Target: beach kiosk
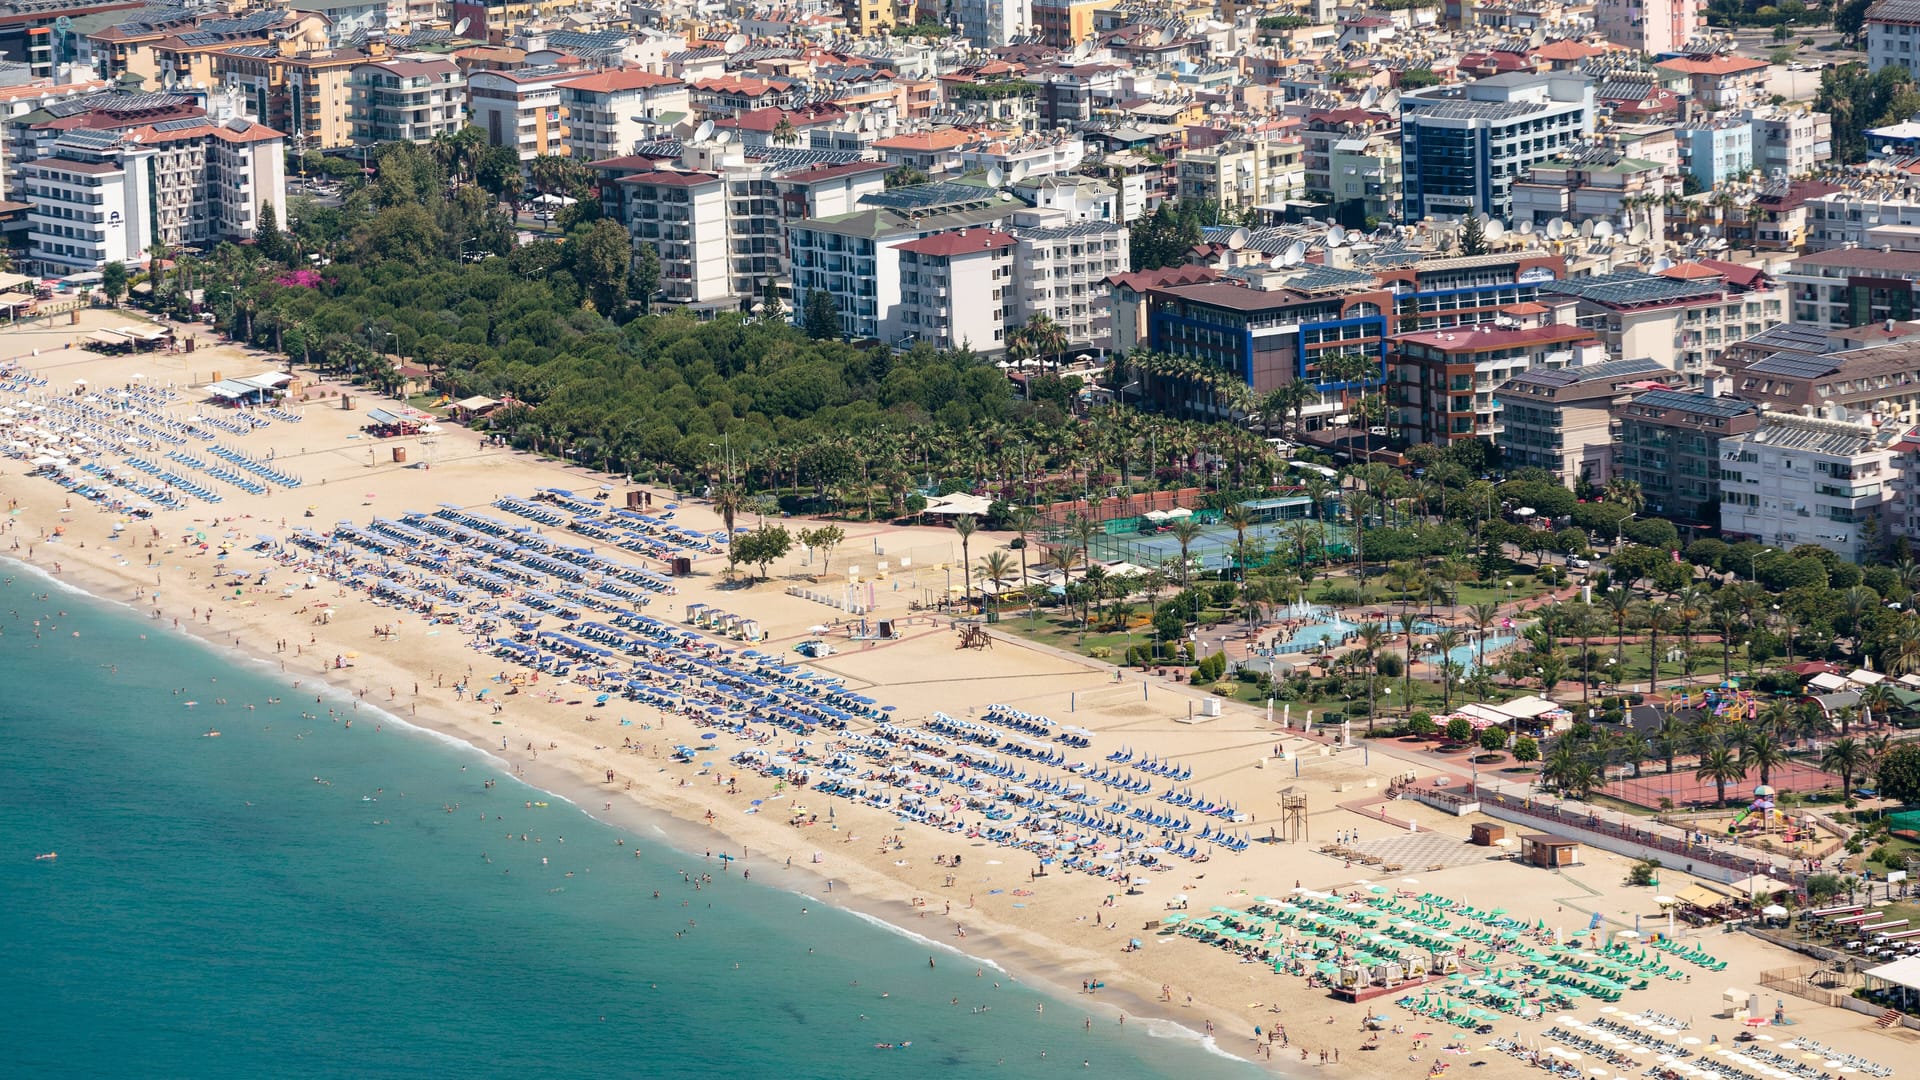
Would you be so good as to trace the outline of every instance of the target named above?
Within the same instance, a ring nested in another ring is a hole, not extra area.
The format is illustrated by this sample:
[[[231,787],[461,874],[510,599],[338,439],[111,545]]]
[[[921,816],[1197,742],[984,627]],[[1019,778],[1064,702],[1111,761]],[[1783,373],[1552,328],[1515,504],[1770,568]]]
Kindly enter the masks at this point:
[[[1524,834],[1520,837],[1521,861],[1526,864],[1549,869],[1580,865],[1580,841],[1546,834]]]

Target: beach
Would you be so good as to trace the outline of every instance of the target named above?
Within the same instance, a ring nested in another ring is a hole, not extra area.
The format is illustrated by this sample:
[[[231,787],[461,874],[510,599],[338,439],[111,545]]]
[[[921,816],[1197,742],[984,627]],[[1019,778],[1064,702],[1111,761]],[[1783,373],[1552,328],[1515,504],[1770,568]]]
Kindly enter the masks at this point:
[[[951,617],[922,609],[963,584],[959,539],[948,529],[851,524],[824,573],[822,553],[798,551],[770,565],[767,582],[731,585],[719,554],[704,554],[643,608],[651,619],[686,631],[689,605],[708,605],[752,620],[765,637],[750,644],[891,710],[812,737],[817,743],[892,727],[920,731],[941,712],[958,732],[1023,715],[1088,732],[1090,745],[1049,751],[1115,774],[1119,755],[1180,770],[1178,783],[1157,774],[1136,807],[1177,786],[1238,811],[1204,826],[1235,841],[1204,845],[1205,861],[1169,855],[1116,877],[1070,872],[1022,850],[781,782],[729,760],[744,750],[794,745],[794,732],[761,729],[762,744],[686,713],[615,698],[545,676],[513,684],[514,664],[470,648],[468,633],[292,565],[291,534],[445,508],[507,519],[494,502],[561,488],[573,499],[620,505],[636,490],[682,528],[709,535],[722,525],[707,503],[496,445],[455,424],[425,435],[377,440],[364,431],[368,409],[393,406],[356,389],[309,382],[281,408],[295,417],[219,441],[302,481],[255,494],[213,482],[222,499],[134,517],[104,511],[27,472],[30,461],[0,460],[0,494],[11,513],[0,550],[69,584],[264,665],[293,695],[313,693],[331,708],[379,710],[482,750],[514,776],[636,832],[670,816],[677,848],[725,853],[756,880],[873,916],[1052,988],[1117,1032],[1158,1018],[1213,1037],[1221,1049],[1290,1074],[1323,1067],[1384,1076],[1428,1075],[1436,1062],[1514,1077],[1533,1071],[1490,1041],[1514,1034],[1538,1043],[1542,1022],[1501,1017],[1492,1036],[1431,1027],[1382,997],[1363,1007],[1334,1001],[1304,979],[1167,932],[1169,913],[1202,914],[1304,889],[1340,896],[1441,894],[1572,935],[1599,914],[1605,932],[1666,926],[1651,890],[1623,886],[1630,861],[1588,847],[1582,865],[1548,873],[1464,842],[1476,821],[1386,796],[1396,779],[1440,776],[1443,766],[1385,745],[1339,747],[1300,731],[1302,719],[1231,703],[1207,717],[1200,690],[1109,668],[995,633],[992,648],[959,650]],[[86,311],[78,325],[22,325],[0,333],[0,352],[46,383],[36,392],[83,397],[105,387],[174,387],[170,415],[222,414],[197,388],[219,379],[284,369],[280,360],[201,338],[195,351],[103,358],[69,345],[90,331],[136,321],[130,312]],[[1730,1041],[1734,1022],[1713,1019],[1729,986],[1760,992],[1760,972],[1805,961],[1745,934],[1713,934],[1703,943],[1728,966],[1633,992],[1617,1008],[1660,1011]],[[1873,1030],[1872,1018],[1787,997],[1792,1034],[1886,1061],[1908,1036]],[[1352,848],[1403,851],[1390,873],[1316,850],[1349,832]],[[1085,774],[1033,760],[1020,765],[1025,778],[1096,789]],[[1301,839],[1282,839],[1281,790],[1307,797]],[[829,642],[833,654],[801,662],[792,647],[806,639]],[[540,524],[534,535],[601,549],[593,540]],[[1011,538],[980,533],[969,544],[974,560]],[[1362,1018],[1389,1018],[1373,1051]],[[217,725],[240,704],[198,706]],[[1678,890],[1685,878],[1666,870],[1663,892]],[[871,637],[881,619],[895,624],[891,638]],[[608,552],[660,572],[660,561]],[[316,692],[321,683],[350,697],[338,702]]]

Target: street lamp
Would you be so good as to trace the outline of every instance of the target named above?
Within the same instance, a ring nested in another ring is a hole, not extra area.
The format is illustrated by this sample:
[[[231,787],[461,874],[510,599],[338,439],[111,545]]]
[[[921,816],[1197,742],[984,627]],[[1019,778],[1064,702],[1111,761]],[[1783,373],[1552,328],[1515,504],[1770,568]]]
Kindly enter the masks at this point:
[[[1757,558],[1759,554],[1766,554],[1775,553],[1776,549],[1768,547],[1758,552],[1750,553],[1750,580],[1757,580]]]

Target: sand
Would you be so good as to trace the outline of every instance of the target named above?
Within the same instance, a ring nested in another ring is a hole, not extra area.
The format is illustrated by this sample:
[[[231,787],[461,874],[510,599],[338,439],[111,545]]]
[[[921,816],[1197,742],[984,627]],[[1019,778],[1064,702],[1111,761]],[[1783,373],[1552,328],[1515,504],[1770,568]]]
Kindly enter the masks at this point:
[[[606,819],[635,826],[670,816],[682,847],[723,849],[744,857],[758,881],[867,911],[1072,994],[1088,979],[1108,987],[1083,1003],[1092,1018],[1129,1038],[1154,1016],[1213,1033],[1222,1050],[1252,1056],[1255,1028],[1283,1024],[1292,1046],[1272,1062],[1280,1072],[1320,1068],[1319,1050],[1340,1051],[1339,1069],[1380,1076],[1424,1075],[1436,1057],[1492,1075],[1521,1074],[1520,1061],[1485,1049],[1489,1036],[1463,1036],[1472,1053],[1436,1053],[1451,1034],[1379,1000],[1362,1009],[1214,949],[1154,933],[1178,894],[1194,914],[1304,887],[1428,890],[1575,931],[1597,910],[1613,929],[1665,927],[1650,890],[1624,888],[1627,860],[1589,849],[1583,866],[1549,874],[1464,843],[1471,822],[1400,801],[1384,805],[1393,823],[1357,812],[1380,808],[1392,777],[1446,772],[1435,761],[1388,744],[1339,749],[1279,728],[1262,710],[1227,703],[1220,718],[1197,718],[1204,695],[1163,680],[1125,674],[998,633],[993,649],[960,651],[947,617],[909,611],[961,583],[958,539],[947,529],[854,525],[822,577],[818,557],[797,551],[752,587],[727,586],[722,559],[707,555],[648,613],[676,623],[688,603],[703,602],[757,618],[770,634],[759,648],[791,657],[796,641],[827,636],[841,651],[810,665],[897,709],[891,721],[913,727],[937,710],[962,718],[999,702],[1095,731],[1094,746],[1069,758],[1097,763],[1120,746],[1192,766],[1191,788],[1241,807],[1251,818],[1234,829],[1259,838],[1279,829],[1278,792],[1289,787],[1309,798],[1307,841],[1262,843],[1155,874],[1133,893],[1097,878],[1056,871],[1032,880],[1033,855],[915,826],[826,795],[796,790],[750,814],[752,800],[774,800],[772,783],[726,765],[723,739],[710,772],[669,762],[670,746],[698,738],[691,721],[630,703],[550,705],[531,692],[506,699],[503,713],[448,689],[471,669],[481,679],[508,665],[467,648],[462,635],[332,585],[283,597],[284,571],[262,589],[210,588],[214,557],[180,542],[195,532],[252,537],[454,503],[483,511],[496,496],[559,487],[589,493],[606,482],[620,499],[631,486],[620,479],[483,443],[478,434],[450,425],[432,439],[375,440],[360,431],[366,409],[383,402],[354,388],[355,409],[339,408],[339,387],[318,385],[293,405],[305,418],[228,441],[303,477],[304,487],[255,497],[222,486],[223,504],[165,512],[132,527],[110,541],[111,515],[66,495],[20,462],[0,458],[0,498],[17,501],[6,552],[105,598],[123,602],[222,647],[283,663],[287,681],[326,681],[408,721],[469,742],[512,771]],[[129,312],[86,311],[78,325],[26,325],[0,332],[0,356],[14,356],[58,391],[124,383],[134,374],[184,387],[283,367],[278,359],[201,338],[196,352],[104,358],[67,346],[90,330],[140,321]],[[1627,995],[1620,1010],[1652,1009],[1695,1020],[1693,1034],[1731,1039],[1733,1022],[1713,1019],[1724,988],[1760,989],[1759,972],[1806,961],[1747,935],[1710,934],[1701,940],[1729,969]],[[1773,1033],[1780,1042],[1796,1033],[1887,1062],[1911,1036],[1874,1031],[1869,1017],[1786,997],[1791,1026]],[[871,582],[872,618],[903,619],[902,640],[864,644],[810,631],[847,613],[786,593],[794,585],[844,597],[853,571],[872,579],[884,560],[889,574]],[[1315,851],[1338,832],[1356,832],[1362,845],[1429,833],[1454,839],[1442,859],[1386,875]],[[1416,1054],[1403,1033],[1362,1054],[1361,1016],[1372,1011],[1438,1039]],[[678,521],[704,530],[720,524],[705,504],[681,503]],[[1539,1042],[1540,1025],[1503,1017],[1497,1032]],[[822,816],[804,830],[786,824],[794,802]],[[980,533],[970,543],[974,560],[1011,538]],[[216,411],[191,392],[175,412]],[[232,558],[238,568],[272,566],[245,552]],[[936,864],[937,855],[963,855],[958,872]],[[333,657],[356,653],[352,667],[330,671]],[[314,623],[320,601],[335,607],[330,622]],[[1685,878],[1668,870],[1662,891],[1678,890]],[[392,462],[394,445],[407,447],[409,463]],[[651,488],[658,507],[673,494]],[[1597,1002],[1577,1014],[1596,1020]]]

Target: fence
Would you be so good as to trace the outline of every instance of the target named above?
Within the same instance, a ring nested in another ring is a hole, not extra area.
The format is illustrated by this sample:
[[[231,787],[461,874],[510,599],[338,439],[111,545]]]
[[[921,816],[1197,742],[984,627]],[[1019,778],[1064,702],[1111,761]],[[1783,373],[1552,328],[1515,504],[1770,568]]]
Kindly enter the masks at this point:
[[[1844,1007],[1844,1002],[1852,998],[1852,990],[1864,984],[1864,978],[1856,973],[1833,970],[1825,965],[1802,965],[1761,971],[1759,982],[1764,988],[1787,993],[1830,1007]]]

